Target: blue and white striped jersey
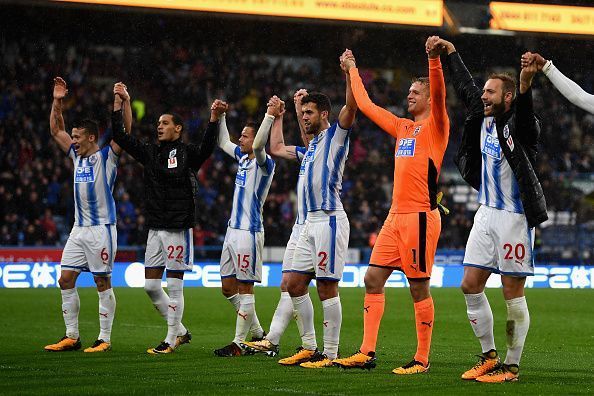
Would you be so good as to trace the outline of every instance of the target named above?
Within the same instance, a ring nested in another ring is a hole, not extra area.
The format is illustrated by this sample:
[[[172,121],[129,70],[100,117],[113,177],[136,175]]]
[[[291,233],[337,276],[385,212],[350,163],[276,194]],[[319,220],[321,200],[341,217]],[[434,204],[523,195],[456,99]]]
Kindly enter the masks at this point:
[[[350,130],[342,129],[336,121],[332,126],[319,134],[311,140],[302,165],[304,184],[302,189],[306,207],[308,212],[321,210],[330,211],[343,209],[340,194],[342,187],[342,179],[346,160],[348,156]]]
[[[116,224],[116,210],[113,191],[117,170],[118,157],[109,144],[87,157],[80,157],[72,144],[68,153],[74,164],[74,190],[75,212],[75,226],[90,226],[108,224]]]
[[[262,212],[264,203],[271,185],[275,169],[275,163],[269,155],[266,156],[266,162],[262,165],[258,165],[256,158],[249,159],[247,154],[242,153],[238,145],[235,148],[235,159],[239,162],[239,166],[236,176],[231,217],[228,224],[231,228],[258,232],[264,230],[263,225]]]
[[[305,200],[305,196],[303,192],[304,185],[305,165],[305,153],[307,152],[307,148],[300,146],[296,146],[296,153],[297,159],[301,162],[297,185],[297,217],[295,223],[299,225],[303,225],[307,217],[307,209]]]
[[[481,184],[479,192],[479,202],[483,205],[516,213],[524,213],[517,181],[515,176],[508,162],[505,157],[500,145],[497,134],[494,117],[485,117],[481,129],[481,140],[482,162]],[[508,128],[507,124],[504,128]]]

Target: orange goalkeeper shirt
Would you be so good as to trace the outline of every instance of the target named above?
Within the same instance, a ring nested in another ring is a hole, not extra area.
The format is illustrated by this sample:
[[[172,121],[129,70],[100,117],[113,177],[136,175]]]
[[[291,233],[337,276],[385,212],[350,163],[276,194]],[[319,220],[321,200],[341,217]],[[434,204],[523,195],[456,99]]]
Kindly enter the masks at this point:
[[[428,212],[436,208],[437,182],[449,136],[449,120],[446,109],[446,90],[440,58],[429,59],[429,71],[431,106],[430,116],[422,121],[415,122],[409,119],[398,117],[386,110],[376,105],[370,100],[358,72],[357,68],[350,68],[350,79],[353,93],[359,109],[380,128],[396,138],[394,180],[392,203],[390,213]]]

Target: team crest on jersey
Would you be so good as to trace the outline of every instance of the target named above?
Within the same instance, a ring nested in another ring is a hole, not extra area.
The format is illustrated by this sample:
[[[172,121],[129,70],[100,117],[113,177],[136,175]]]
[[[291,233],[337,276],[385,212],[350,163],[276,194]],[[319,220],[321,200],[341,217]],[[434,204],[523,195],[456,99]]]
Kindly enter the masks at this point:
[[[417,126],[414,130],[412,134],[413,137],[416,137],[421,131],[421,126],[419,126],[421,125]]]
[[[414,138],[404,138],[399,140],[399,142],[398,149],[396,153],[396,157],[413,157],[415,153],[416,139]]]
[[[176,168],[177,166],[176,149],[174,149],[170,151],[168,161],[168,169]]]
[[[483,153],[497,160],[501,159],[501,148],[498,139],[495,135],[486,135],[484,143],[482,150]]]
[[[505,139],[508,139],[509,135],[510,135],[509,130],[509,128],[507,124],[504,127],[503,131],[503,135]]]
[[[89,163],[92,165],[93,165],[97,162],[98,158],[97,160],[97,154],[95,154],[91,155],[88,159]]]
[[[78,166],[75,171],[75,178],[74,182],[78,184],[81,183],[92,183],[95,181],[94,178],[94,174],[93,167],[91,166]]]

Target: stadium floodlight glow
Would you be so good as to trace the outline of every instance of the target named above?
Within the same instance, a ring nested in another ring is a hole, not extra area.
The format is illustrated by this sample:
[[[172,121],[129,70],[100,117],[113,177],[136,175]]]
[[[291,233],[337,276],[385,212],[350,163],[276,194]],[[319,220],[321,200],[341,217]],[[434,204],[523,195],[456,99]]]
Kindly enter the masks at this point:
[[[575,34],[594,35],[594,7],[563,6],[555,5],[532,4],[499,2],[490,2],[490,12],[492,17],[490,27],[496,29],[522,31]]]
[[[443,0],[287,0],[85,0],[55,0],[53,1],[109,5],[201,11],[287,17],[336,20],[343,20],[363,22],[433,26],[443,26]]]

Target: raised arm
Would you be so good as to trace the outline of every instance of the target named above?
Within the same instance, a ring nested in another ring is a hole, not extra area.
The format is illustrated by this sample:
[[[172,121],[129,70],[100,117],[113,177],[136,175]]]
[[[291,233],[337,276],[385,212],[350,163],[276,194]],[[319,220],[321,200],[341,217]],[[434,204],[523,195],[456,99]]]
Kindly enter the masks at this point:
[[[188,144],[189,162],[190,166],[195,170],[199,169],[212,153],[217,144],[218,136],[218,127],[220,115],[211,108],[211,115],[200,145],[194,144]]]
[[[263,165],[266,163],[267,157],[265,150],[266,143],[268,139],[272,126],[276,118],[280,116],[281,112],[281,101],[277,96],[273,96],[269,101],[267,105],[267,112],[255,136],[252,147],[258,164]]]
[[[446,105],[446,89],[440,57],[440,49],[433,45],[432,48],[427,50],[429,67],[430,94],[431,102],[431,114],[432,118],[438,127],[436,130],[442,132],[445,136],[449,136],[449,124],[450,126]],[[436,43],[439,38],[438,36],[433,36],[428,38],[426,45],[427,49],[432,43]]]
[[[141,163],[144,164],[148,156],[147,147],[148,146],[126,131],[126,123],[122,108],[126,105],[123,104],[122,95],[128,95],[128,100],[129,102],[129,97],[124,85],[120,83],[120,85],[116,84],[114,87],[114,101],[112,117],[112,131],[113,135],[112,148],[118,155],[123,149],[134,158]],[[131,126],[131,119],[130,121],[130,128]]]
[[[285,110],[284,106],[284,102],[281,101],[281,111],[279,116],[275,118],[274,122],[272,126],[270,138],[270,153],[274,156],[290,160],[298,160],[297,151],[297,146],[289,146],[285,145],[283,131],[283,119]],[[302,140],[304,138],[302,132]],[[300,98],[299,103],[300,105]]]
[[[567,77],[560,71],[556,67],[551,60],[545,60],[540,54],[527,52],[522,57],[522,68],[532,62],[536,63],[538,70],[543,72],[560,93],[567,98],[570,102],[588,112],[594,115],[594,95],[587,92],[576,83]]]
[[[470,73],[463,62],[461,57],[452,43],[441,38],[432,44],[443,53],[447,53],[447,63],[449,67],[453,84],[459,97],[464,103],[467,109],[473,113],[484,112],[484,106],[481,99],[482,91],[475,83]],[[431,49],[427,48],[428,52]]]
[[[303,89],[300,89],[294,93],[294,103],[296,112],[297,120],[299,125],[300,133],[301,138],[304,146],[307,147],[309,144],[310,139],[307,134],[306,131],[303,119],[302,104],[302,98],[307,95],[307,90]]]
[[[117,106],[118,110],[122,108],[122,115],[125,131],[128,135],[131,131],[132,123],[132,114],[130,102],[131,101],[129,93],[127,91],[127,87],[121,82],[119,82],[114,85],[114,112]],[[110,144],[114,152],[118,155],[122,152],[122,149],[113,139]]]
[[[537,142],[540,131],[540,128],[537,119],[534,114],[531,85],[534,76],[537,72],[537,65],[533,63],[522,68],[520,75],[519,90],[516,105],[516,123],[519,131],[517,137],[525,146],[529,146],[536,151]]]
[[[66,132],[64,119],[62,113],[62,105],[63,99],[68,93],[66,82],[60,77],[55,77],[54,80],[53,97],[53,101],[50,116],[50,131],[52,136],[62,151],[68,152],[72,144],[72,140],[69,134]]]
[[[340,59],[340,66],[342,70],[345,74],[346,90],[346,103],[341,110],[339,114],[338,121],[340,127],[344,129],[350,129],[354,123],[357,110],[357,102],[354,96],[349,75],[349,70],[344,66],[342,60],[343,60],[344,52]]]
[[[214,111],[215,116],[219,118],[218,131],[218,146],[226,153],[230,156],[236,159],[235,153],[238,146],[231,142],[226,122],[226,117],[225,113],[228,109],[228,105],[226,102],[216,99],[211,106],[211,115]]]
[[[350,88],[357,105],[360,110],[370,119],[384,131],[397,138],[397,130],[401,120],[400,118],[386,110],[374,104],[369,97],[367,92],[359,75],[354,56],[350,50],[346,50],[341,57],[341,66],[347,75],[347,79],[350,84],[346,89]]]

